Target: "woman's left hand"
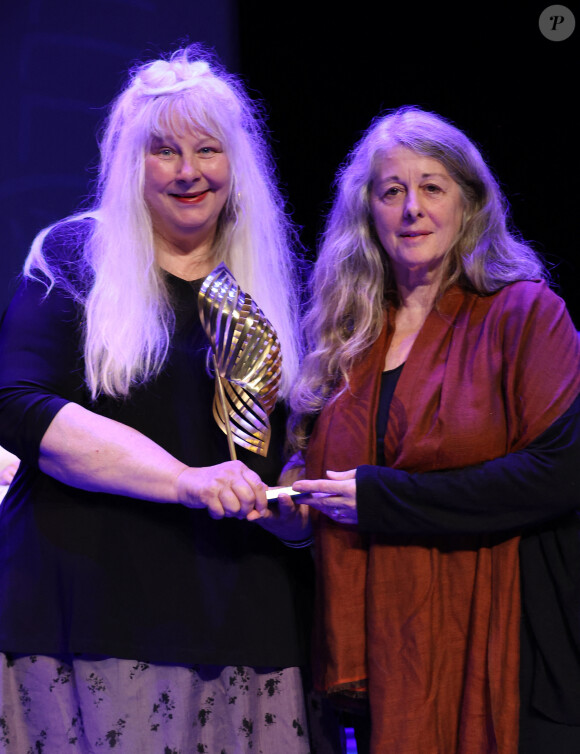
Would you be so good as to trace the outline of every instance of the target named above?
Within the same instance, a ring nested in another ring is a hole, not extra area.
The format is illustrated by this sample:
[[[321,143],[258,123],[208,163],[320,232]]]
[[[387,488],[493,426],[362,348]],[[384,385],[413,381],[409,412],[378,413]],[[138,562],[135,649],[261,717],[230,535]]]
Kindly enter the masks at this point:
[[[292,541],[300,541],[308,539],[311,535],[308,506],[296,502],[288,495],[280,493],[275,504],[271,504],[265,511],[259,512],[255,510],[250,511],[246,517],[250,521],[254,521],[265,529],[281,539]]]
[[[318,510],[329,517],[338,524],[358,524],[356,501],[356,468],[343,472],[327,471],[328,479],[310,480],[299,480],[294,483],[293,489],[302,493],[308,493],[309,497],[301,499],[303,503]]]

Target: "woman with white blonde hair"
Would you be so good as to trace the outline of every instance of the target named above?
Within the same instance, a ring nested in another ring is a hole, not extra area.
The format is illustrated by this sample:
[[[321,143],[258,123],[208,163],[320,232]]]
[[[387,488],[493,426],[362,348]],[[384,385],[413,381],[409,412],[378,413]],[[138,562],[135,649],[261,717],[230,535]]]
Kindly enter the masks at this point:
[[[548,751],[571,754],[580,750],[580,627],[577,620],[580,589],[578,504],[580,433],[580,346],[564,302],[548,288],[542,260],[507,227],[507,204],[476,146],[457,128],[437,115],[409,106],[376,119],[352,152],[337,178],[337,190],[311,283],[313,294],[304,320],[308,352],[293,395],[292,435],[295,447],[304,455],[306,478],[293,484],[315,510],[317,585],[314,657],[316,685],[340,707],[355,711],[359,753],[538,754]]]
[[[266,489],[278,479],[283,444],[279,409],[273,411],[270,450],[264,458],[241,448],[238,461],[230,461],[226,438],[212,417],[213,378],[206,369],[208,341],[200,322],[196,298],[203,280],[221,261],[226,263],[242,289],[251,295],[277,330],[283,357],[282,396],[286,396],[298,364],[292,223],[285,216],[259,114],[236,79],[197,46],[135,68],[112,108],[101,142],[102,161],[95,206],[44,230],[33,243],[19,288],[7,311],[0,334],[0,441],[23,461],[0,510],[0,735],[3,751],[90,752],[104,746],[126,751],[305,752],[309,750],[300,668],[305,661],[311,576],[308,552],[295,545],[308,540],[308,521],[302,510],[280,501],[276,514],[267,508]]]

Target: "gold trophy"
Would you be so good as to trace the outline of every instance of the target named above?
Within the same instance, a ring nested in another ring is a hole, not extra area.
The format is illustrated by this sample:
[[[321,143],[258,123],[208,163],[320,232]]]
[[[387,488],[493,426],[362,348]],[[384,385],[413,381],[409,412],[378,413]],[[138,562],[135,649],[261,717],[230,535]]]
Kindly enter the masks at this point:
[[[201,322],[210,341],[215,375],[215,391],[213,405],[213,414],[218,426],[226,433],[231,460],[236,460],[235,443],[263,456],[267,455],[271,431],[268,417],[276,402],[281,375],[282,358],[280,344],[275,330],[250,295],[241,291],[235,279],[225,264],[221,263],[205,278],[198,296],[198,305]]]

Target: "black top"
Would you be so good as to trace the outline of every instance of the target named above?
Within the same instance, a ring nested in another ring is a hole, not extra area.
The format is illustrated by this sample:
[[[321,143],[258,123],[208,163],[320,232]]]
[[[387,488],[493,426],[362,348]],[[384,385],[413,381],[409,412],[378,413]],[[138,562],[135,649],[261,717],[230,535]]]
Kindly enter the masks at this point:
[[[384,452],[384,441],[387,428],[388,417],[391,401],[399,378],[404,367],[404,363],[393,369],[383,371],[381,378],[381,382],[376,422],[376,465],[385,465]]]
[[[57,228],[45,242],[50,262],[66,279],[47,294],[43,283],[23,280],[6,314],[0,335],[0,443],[22,458],[21,468],[0,509],[0,650],[13,652],[49,654],[79,652],[157,662],[289,667],[305,662],[312,575],[309,553],[288,548],[257,525],[235,519],[214,520],[203,510],[84,491],[66,485],[38,471],[39,443],[53,417],[68,400],[137,429],[189,466],[206,466],[229,460],[226,438],[212,418],[214,382],[206,370],[207,340],[198,318],[196,285],[167,275],[177,324],[168,359],[158,378],[134,389],[127,401],[103,397],[93,404],[83,382],[84,366],[80,343],[80,308],[71,295],[84,273],[69,233]],[[284,412],[277,409],[272,419],[272,439],[267,459],[238,447],[238,457],[257,472],[266,483],[275,484],[281,463]]]

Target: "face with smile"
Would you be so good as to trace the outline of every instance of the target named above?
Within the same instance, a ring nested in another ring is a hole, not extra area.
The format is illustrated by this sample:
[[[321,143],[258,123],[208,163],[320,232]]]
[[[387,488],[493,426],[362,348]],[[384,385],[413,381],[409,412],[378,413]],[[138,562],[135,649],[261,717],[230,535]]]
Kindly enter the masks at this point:
[[[408,278],[409,274],[414,273],[434,279],[442,269],[442,263],[445,255],[460,231],[465,203],[459,185],[455,182],[441,162],[401,146],[395,146],[384,154],[378,163],[370,190],[370,206],[371,214],[378,237],[392,263],[395,276],[398,282]]]
[[[145,158],[145,174],[144,197],[150,211],[155,232],[165,240],[179,247],[195,248],[202,245],[210,246],[214,239],[220,214],[227,200],[230,188],[230,163],[219,139],[200,132],[190,131],[181,136],[169,134],[162,138],[154,137],[149,151]]]

